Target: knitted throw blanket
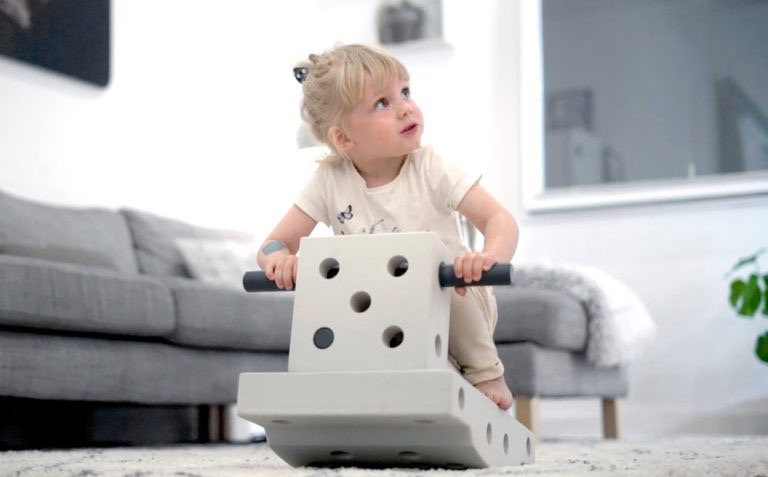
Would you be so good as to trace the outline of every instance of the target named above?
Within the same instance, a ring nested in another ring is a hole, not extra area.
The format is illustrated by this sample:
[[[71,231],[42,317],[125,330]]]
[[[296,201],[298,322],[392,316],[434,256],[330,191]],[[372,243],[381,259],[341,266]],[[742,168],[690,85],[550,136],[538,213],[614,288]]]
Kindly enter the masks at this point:
[[[623,283],[614,277],[596,268],[572,265],[536,264],[515,265],[512,285],[521,288],[532,288],[550,290],[566,293],[581,303],[587,313],[588,327],[588,335],[586,347],[586,359],[594,365],[607,367],[629,363],[639,356],[655,340],[656,326],[648,311],[636,294]]]

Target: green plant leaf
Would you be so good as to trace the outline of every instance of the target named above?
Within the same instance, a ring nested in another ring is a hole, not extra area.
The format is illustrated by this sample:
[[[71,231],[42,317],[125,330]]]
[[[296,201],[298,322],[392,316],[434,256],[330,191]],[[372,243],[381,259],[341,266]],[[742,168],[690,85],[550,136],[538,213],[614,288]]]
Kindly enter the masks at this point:
[[[754,317],[759,307],[762,300],[762,291],[759,285],[759,278],[757,274],[751,274],[742,293],[738,313],[743,316]]]
[[[761,336],[759,336],[757,340],[755,352],[759,359],[768,364],[768,331]]]
[[[762,277],[764,282],[765,288],[763,294],[763,307],[762,314],[766,317],[768,318],[768,274],[767,274]]]
[[[735,279],[731,284],[730,303],[733,307],[738,309],[738,305],[739,301],[743,294],[747,284],[742,279]]]

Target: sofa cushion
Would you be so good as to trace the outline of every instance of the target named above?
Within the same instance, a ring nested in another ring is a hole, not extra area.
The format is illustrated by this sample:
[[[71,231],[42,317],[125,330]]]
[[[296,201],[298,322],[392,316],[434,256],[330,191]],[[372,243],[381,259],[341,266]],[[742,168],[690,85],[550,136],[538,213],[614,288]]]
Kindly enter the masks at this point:
[[[58,262],[74,264],[111,270],[115,270],[115,263],[108,257],[95,252],[54,245],[36,245],[12,243],[5,243],[0,245],[0,254],[22,257],[35,258]]]
[[[193,278],[207,284],[222,286],[242,291],[243,287],[242,281],[245,271],[258,269],[257,256],[259,251],[257,246],[226,240],[192,239],[178,239],[177,243],[188,271]]]
[[[196,346],[258,351],[287,351],[289,348],[294,292],[283,292],[247,293],[223,287],[208,286],[193,280],[177,279],[165,279],[172,289],[176,304],[177,324],[175,331],[167,339],[179,344]]]
[[[546,347],[576,351],[584,350],[587,337],[587,319],[585,311],[581,304],[566,294],[549,290],[530,289],[498,286],[494,288],[499,312],[494,338],[497,343],[505,343],[525,341],[534,342]]]
[[[38,259],[0,255],[0,325],[40,329],[142,336],[163,336],[171,332],[175,326],[173,299],[169,288],[157,280],[135,274],[127,274]]]
[[[239,374],[245,372],[263,372],[286,371],[288,353],[255,353],[191,349],[169,344],[107,339],[99,337],[57,336],[34,333],[13,332],[0,329],[0,395],[39,399],[123,402],[150,404],[226,404],[236,402]]]
[[[254,237],[246,233],[206,228],[144,212],[131,209],[125,209],[121,211],[127,220],[136,250],[136,254],[141,271],[146,274],[156,276],[171,276],[191,278],[192,275],[188,269],[177,243],[178,239],[193,239],[226,240],[246,244],[254,244]]]
[[[14,197],[0,192],[0,254],[16,255],[111,269],[128,273],[137,273],[138,269],[133,249],[131,236],[124,219],[118,212],[97,208],[73,208],[47,205]]]

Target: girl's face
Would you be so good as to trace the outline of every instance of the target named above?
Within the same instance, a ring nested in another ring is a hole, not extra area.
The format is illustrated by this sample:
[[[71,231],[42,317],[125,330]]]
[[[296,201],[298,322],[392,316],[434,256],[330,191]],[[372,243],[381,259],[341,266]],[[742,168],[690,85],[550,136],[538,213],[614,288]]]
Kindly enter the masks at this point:
[[[350,140],[350,147],[346,150],[350,157],[357,160],[386,159],[400,159],[419,147],[424,125],[421,111],[411,97],[408,82],[398,78],[390,79],[381,90],[375,89],[372,79],[367,74],[364,87],[363,98],[347,117],[345,132]]]

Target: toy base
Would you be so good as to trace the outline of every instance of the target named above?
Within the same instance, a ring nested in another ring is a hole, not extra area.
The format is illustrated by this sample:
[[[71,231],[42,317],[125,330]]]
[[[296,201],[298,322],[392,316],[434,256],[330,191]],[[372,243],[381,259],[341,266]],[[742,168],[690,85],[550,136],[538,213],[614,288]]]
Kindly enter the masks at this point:
[[[275,453],[292,466],[427,467],[460,468],[518,465],[534,462],[534,436],[508,412],[503,411],[452,369],[427,369],[408,371],[250,373],[241,373],[238,394],[238,415],[265,428],[269,445]]]

